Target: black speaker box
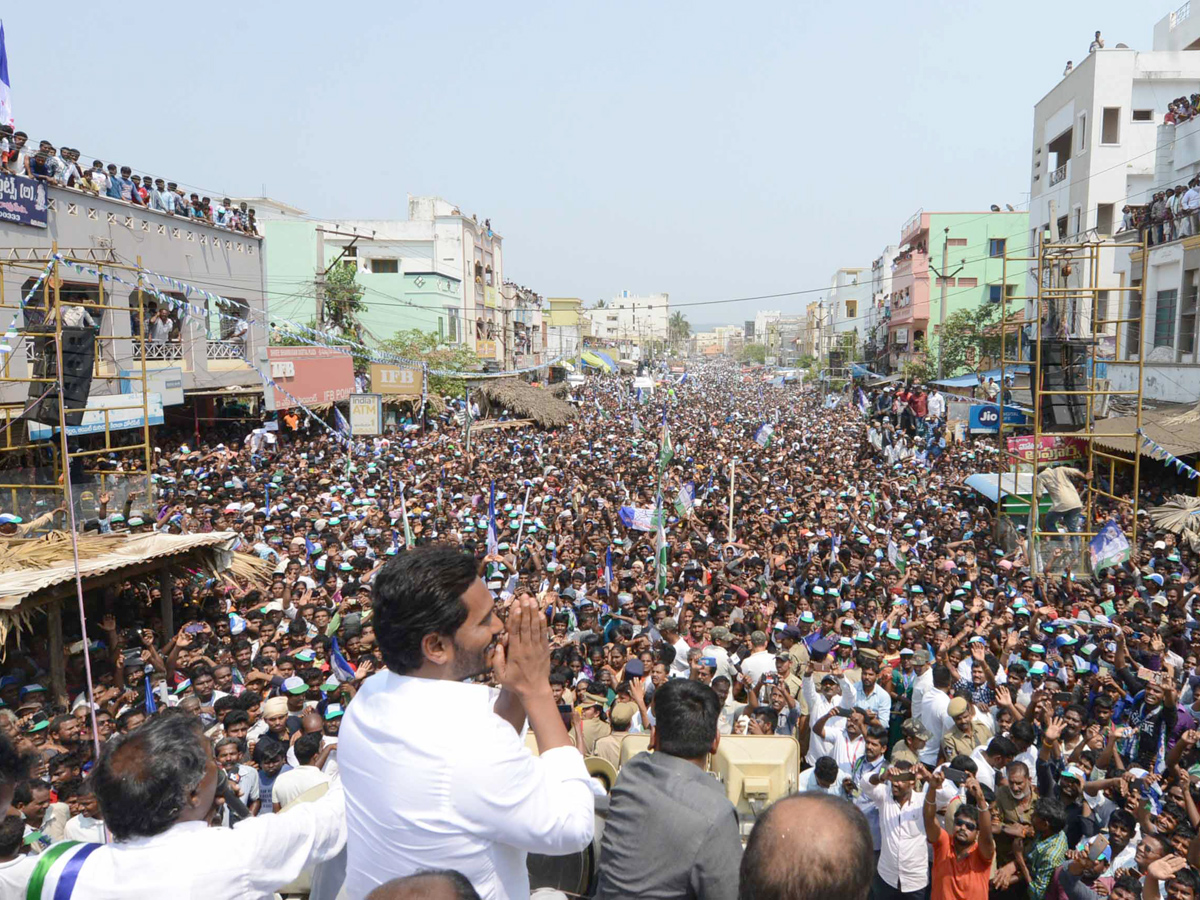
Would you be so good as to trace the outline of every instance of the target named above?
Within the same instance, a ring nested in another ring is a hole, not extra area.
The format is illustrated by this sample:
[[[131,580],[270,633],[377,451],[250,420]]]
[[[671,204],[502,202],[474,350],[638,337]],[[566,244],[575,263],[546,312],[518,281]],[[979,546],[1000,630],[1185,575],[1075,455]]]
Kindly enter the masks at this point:
[[[63,327],[62,332],[63,387],[66,425],[80,425],[90,392],[94,365],[95,343],[95,330],[87,327],[71,328]],[[58,364],[53,326],[38,326],[25,329],[33,342],[34,354],[31,377],[58,379]],[[36,401],[25,416],[30,419],[51,426],[59,426],[59,394],[57,385],[44,382],[30,382],[29,387],[29,400]],[[48,394],[38,401],[48,389]]]

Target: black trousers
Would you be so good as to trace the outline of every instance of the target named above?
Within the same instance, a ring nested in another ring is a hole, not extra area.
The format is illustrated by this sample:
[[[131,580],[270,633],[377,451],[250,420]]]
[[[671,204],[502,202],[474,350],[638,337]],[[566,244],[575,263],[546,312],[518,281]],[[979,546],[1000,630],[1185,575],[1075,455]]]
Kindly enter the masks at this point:
[[[928,885],[914,891],[903,891],[888,884],[876,873],[873,880],[871,895],[871,900],[926,900],[929,890]]]

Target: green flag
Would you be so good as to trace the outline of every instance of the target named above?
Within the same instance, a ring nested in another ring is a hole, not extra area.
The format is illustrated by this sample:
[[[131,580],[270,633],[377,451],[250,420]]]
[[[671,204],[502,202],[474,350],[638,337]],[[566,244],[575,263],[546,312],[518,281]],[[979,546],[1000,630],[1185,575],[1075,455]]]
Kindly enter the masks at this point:
[[[659,492],[656,503],[657,534],[656,547],[656,583],[657,591],[660,596],[664,595],[667,589],[668,553],[668,547],[665,534],[662,496]]]
[[[405,549],[412,549],[415,543],[413,534],[410,526],[409,517],[404,495],[403,489],[401,487],[400,496],[403,512],[404,535],[405,543]]]

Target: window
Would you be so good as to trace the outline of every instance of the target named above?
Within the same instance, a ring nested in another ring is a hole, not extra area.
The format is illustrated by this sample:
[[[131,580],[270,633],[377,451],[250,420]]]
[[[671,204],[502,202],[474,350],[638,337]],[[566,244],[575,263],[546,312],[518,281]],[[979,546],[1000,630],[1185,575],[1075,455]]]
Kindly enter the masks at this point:
[[[1095,319],[1097,323],[1102,323],[1108,319],[1109,291],[1103,290],[1097,292],[1095,312]],[[1097,324],[1097,330],[1103,331],[1108,327],[1103,324]]]
[[[1158,291],[1156,299],[1154,322],[1153,346],[1158,347],[1162,346],[1173,347],[1175,334],[1175,322],[1178,290],[1174,289]]]
[[[1154,122],[1154,111],[1151,109],[1142,109],[1140,110],[1133,110],[1132,115],[1132,120],[1136,122]]]
[[[1125,359],[1136,359],[1141,351],[1141,296],[1140,292],[1133,291],[1129,293],[1127,318],[1133,320],[1126,325]],[[1140,288],[1140,281],[1133,281],[1131,287]]]
[[[968,242],[967,238],[949,238],[947,241],[947,247],[963,247],[967,246]]]
[[[1080,113],[1078,120],[1078,152],[1083,153],[1087,148],[1087,113]]]
[[[1197,323],[1197,283],[1200,270],[1193,269],[1184,271],[1184,285],[1185,289],[1180,318],[1180,327],[1177,361],[1182,363],[1184,354],[1193,354],[1195,350]]]
[[[936,278],[936,286],[940,287],[944,286],[949,287],[953,287],[955,284],[955,278]]]
[[[958,279],[958,286],[961,288],[972,288],[978,286],[977,278],[973,277],[963,277]]]
[[[1007,284],[1005,287],[1005,296],[1010,299],[1014,297],[1016,293],[1016,285],[1011,284]]]
[[[399,270],[399,259],[372,258],[370,261],[370,269],[373,274],[398,274]]]
[[[1076,206],[1073,211],[1073,215],[1074,227],[1071,234],[1076,235],[1083,231],[1083,214],[1082,207]]]
[[[1103,109],[1101,141],[1102,144],[1114,145],[1120,143],[1120,108],[1107,107]]]
[[[448,342],[453,344],[458,342],[459,338],[457,324],[457,309],[454,307],[446,307],[448,330]]]
[[[1005,286],[998,284],[988,285],[988,301],[992,303],[1000,303],[1004,292],[1003,290]]]
[[[1113,231],[1114,203],[1098,204],[1097,211],[1096,229],[1098,233],[1102,235],[1111,235]]]
[[[353,246],[347,246],[342,254],[344,258],[357,258],[357,248]]]
[[[1003,238],[989,239],[988,253],[990,257],[1000,257],[1004,256],[1006,248],[1006,239]]]
[[[857,301],[846,301],[846,319],[853,319],[857,318]]]

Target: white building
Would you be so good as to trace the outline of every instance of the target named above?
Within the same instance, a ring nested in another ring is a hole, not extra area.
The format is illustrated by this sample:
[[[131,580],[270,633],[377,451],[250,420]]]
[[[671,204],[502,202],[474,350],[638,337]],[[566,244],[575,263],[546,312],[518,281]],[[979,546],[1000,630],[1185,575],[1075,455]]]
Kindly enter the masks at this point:
[[[1168,102],[1182,95],[1190,95],[1200,83],[1200,53],[1191,48],[1200,36],[1200,15],[1189,17],[1187,4],[1177,13],[1167,16],[1155,28],[1151,51],[1137,51],[1109,37],[1108,46],[1081,59],[1035,107],[1031,160],[1030,232],[1027,255],[1036,255],[1039,237],[1045,231],[1062,239],[1114,234],[1120,227],[1124,205],[1144,203],[1155,182],[1156,123],[1161,122]],[[1120,287],[1125,250],[1104,250],[1097,279],[1101,287]],[[1115,318],[1115,296],[1101,292],[1098,298],[1097,318]],[[1080,308],[1077,331],[1085,333],[1091,309]],[[1031,264],[1028,295],[1036,294],[1037,266]]]
[[[584,313],[592,323],[592,336],[598,339],[633,346],[649,341],[668,341],[669,303],[668,294],[663,293],[640,296],[623,291],[603,306],[588,310]]]
[[[858,344],[863,331],[863,315],[871,297],[870,273],[863,267],[844,267],[838,269],[831,278],[826,304],[835,341],[841,340],[840,334],[852,334],[854,345]]]
[[[766,343],[770,333],[771,325],[778,322],[782,316],[781,310],[760,310],[755,312],[754,323],[754,341],[758,343]]]
[[[885,348],[887,339],[887,323],[885,318],[888,300],[892,292],[892,270],[900,254],[897,245],[888,245],[879,256],[871,264],[870,299],[865,309],[861,332],[864,336],[864,347],[869,351],[866,355],[868,359]]]

